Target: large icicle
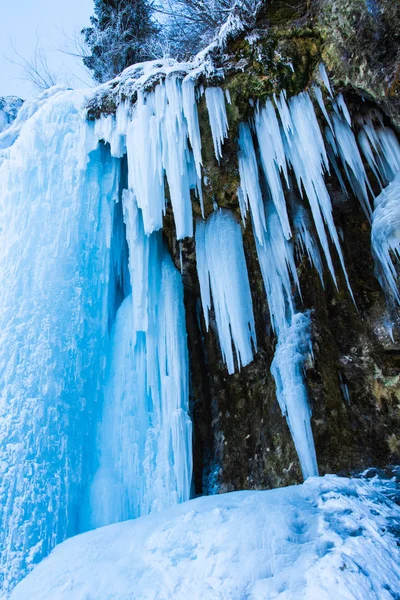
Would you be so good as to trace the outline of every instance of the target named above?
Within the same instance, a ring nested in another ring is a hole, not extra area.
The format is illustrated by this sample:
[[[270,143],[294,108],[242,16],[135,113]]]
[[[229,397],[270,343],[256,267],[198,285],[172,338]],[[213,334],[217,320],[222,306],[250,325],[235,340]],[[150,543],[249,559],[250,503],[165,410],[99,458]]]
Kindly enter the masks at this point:
[[[205,92],[206,102],[213,141],[215,153],[218,163],[221,157],[222,159],[222,145],[224,141],[228,136],[228,124],[225,101],[225,96],[221,87],[208,87]]]
[[[336,278],[330,253],[329,246],[324,224],[326,224],[337,251],[350,293],[352,293],[346,270],[338,236],[333,218],[331,200],[324,181],[324,171],[329,173],[329,164],[324,143],[312,103],[308,94],[304,92],[290,99],[289,108],[291,120],[288,120],[285,98],[282,94],[278,106],[281,117],[287,124],[285,129],[287,142],[286,149],[295,173],[299,190],[304,190],[310,205],[317,233],[331,274],[336,283]]]
[[[272,325],[278,337],[278,342],[271,370],[276,382],[278,403],[287,420],[299,458],[304,478],[318,474],[314,444],[310,421],[311,417],[303,371],[303,366],[308,354],[312,353],[309,316],[296,312],[292,292],[292,280],[300,291],[294,258],[292,243],[285,239],[278,214],[271,200],[267,205],[267,228],[263,245],[259,244],[256,237],[256,246],[268,302]],[[306,228],[305,214],[298,216],[302,226]],[[318,264],[315,248],[311,247],[314,264]],[[309,239],[306,244],[310,247]]]
[[[111,366],[105,394],[103,416],[99,434],[100,462],[92,487],[87,526],[96,527],[143,515],[188,499],[190,495],[192,460],[191,423],[188,413],[188,362],[182,280],[162,242],[159,231],[147,237],[143,230],[142,216],[132,192],[122,194],[130,255],[130,270],[133,294],[125,300],[118,312],[111,343]]]
[[[291,237],[291,231],[283,189],[281,181],[280,172],[284,175],[288,186],[288,177],[285,151],[276,114],[275,108],[269,99],[264,108],[255,114],[255,124],[260,152],[261,162],[271,195],[281,222],[283,232],[287,240]]]
[[[337,148],[339,152],[345,172],[355,195],[357,196],[362,206],[364,211],[370,220],[372,212],[369,200],[368,189],[372,192],[354,135],[347,120],[334,114],[333,118],[334,130],[336,140]]]
[[[393,181],[382,192],[375,200],[375,209],[373,213],[371,238],[373,254],[376,262],[378,278],[384,289],[389,288],[397,302],[400,303],[400,297],[397,285],[397,272],[391,256],[391,251],[396,258],[400,258],[400,171]]]
[[[251,132],[249,126],[245,123],[239,124],[239,137],[238,142],[239,146],[238,159],[240,178],[241,191],[244,201],[244,205],[241,210],[243,221],[249,205],[250,205],[252,219],[256,237],[262,245],[266,225],[263,202],[259,183],[258,166],[256,155],[253,144]]]
[[[227,365],[228,373],[233,373],[235,368],[232,344],[235,350],[238,368],[251,362],[253,358],[253,349],[256,345],[256,339],[252,301],[240,225],[236,221],[231,212],[224,210],[218,210],[211,215],[206,222],[199,220],[196,225],[196,255],[204,317],[208,329],[209,321],[208,313],[210,309],[212,296],[219,340],[223,357]]]
[[[256,238],[256,247],[262,275],[267,297],[272,326],[277,334],[284,328],[288,318],[290,319],[294,311],[294,307],[292,295],[292,280],[296,285],[299,292],[300,288],[294,257],[293,244],[285,238],[274,203],[270,202],[267,205],[267,226],[262,245]]]
[[[308,314],[297,313],[288,321],[287,326],[280,331],[277,346],[271,368],[277,387],[277,398],[281,409],[287,420],[299,458],[304,479],[318,475],[318,470],[311,424],[311,412],[304,379],[304,365],[309,355],[312,355],[312,349],[310,333],[311,322]]]
[[[11,147],[1,152],[0,177],[0,365],[1,373],[0,396],[0,586],[4,593],[59,542],[78,532],[79,513],[83,495],[82,490],[87,474],[83,459],[92,449],[91,427],[101,383],[108,326],[108,280],[113,210],[118,191],[119,161],[111,158],[103,145],[92,152],[88,164],[84,146],[84,125],[79,114],[86,99],[82,93],[56,90],[44,94],[30,106],[27,102],[17,124],[18,137]]]
[[[119,107],[115,116],[102,117],[95,122],[90,131],[93,146],[100,138],[110,143],[112,153],[120,157],[126,148],[128,160],[128,186],[135,194],[138,205],[142,211],[145,231],[147,235],[162,228],[166,204],[164,179],[167,179],[178,239],[194,235],[190,189],[196,190],[201,204],[201,146],[196,103],[193,84],[189,79],[183,84],[181,79],[175,74],[158,84],[152,92],[138,91],[138,99],[130,117],[131,109],[123,103]],[[189,137],[192,151],[189,147]]]
[[[381,126],[376,129],[373,123],[372,115],[369,115],[361,121],[363,128],[359,134],[358,139],[361,148],[367,161],[378,180],[380,184],[386,185],[391,182],[396,175],[400,170],[400,145],[394,132],[388,127]]]

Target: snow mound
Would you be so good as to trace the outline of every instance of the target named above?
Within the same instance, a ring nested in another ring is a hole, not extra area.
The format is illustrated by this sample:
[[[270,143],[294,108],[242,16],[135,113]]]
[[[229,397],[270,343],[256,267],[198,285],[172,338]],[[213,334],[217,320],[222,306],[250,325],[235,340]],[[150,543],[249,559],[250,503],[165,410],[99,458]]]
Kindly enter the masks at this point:
[[[279,599],[294,600],[393,599],[400,588],[400,549],[395,541],[400,525],[400,509],[377,489],[362,480],[326,476],[322,478],[310,478],[302,485],[262,492],[240,492],[199,498],[150,516],[106,527],[72,538],[61,544],[15,588],[10,600],[178,600]]]

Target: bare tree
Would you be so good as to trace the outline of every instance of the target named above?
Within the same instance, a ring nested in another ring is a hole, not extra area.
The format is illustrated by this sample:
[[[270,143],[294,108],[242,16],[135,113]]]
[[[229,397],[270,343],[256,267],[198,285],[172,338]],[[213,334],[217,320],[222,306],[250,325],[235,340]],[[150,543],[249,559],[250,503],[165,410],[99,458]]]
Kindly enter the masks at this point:
[[[11,40],[10,41],[13,57],[7,57],[7,60],[21,69],[21,78],[33,84],[38,89],[42,91],[60,83],[60,75],[53,69],[49,66],[46,53],[41,44],[39,35],[38,34],[36,41],[34,52],[32,58],[27,58],[18,51]]]

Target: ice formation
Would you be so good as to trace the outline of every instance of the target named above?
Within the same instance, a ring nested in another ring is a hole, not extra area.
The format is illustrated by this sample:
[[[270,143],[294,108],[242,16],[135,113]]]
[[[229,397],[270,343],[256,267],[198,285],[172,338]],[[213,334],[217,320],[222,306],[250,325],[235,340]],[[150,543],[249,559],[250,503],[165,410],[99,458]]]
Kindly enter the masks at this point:
[[[23,104],[23,100],[17,97],[11,96],[5,97],[0,97],[0,133],[6,130],[12,123],[15,119],[19,110]]]
[[[85,96],[76,92],[59,92],[49,97],[23,124],[14,144],[0,154],[1,239],[0,270],[0,362],[1,366],[0,413],[0,585],[5,590],[56,544],[75,532],[83,486],[88,469],[82,458],[90,443],[90,426],[99,394],[107,327],[111,236],[114,204],[118,193],[119,165],[101,145],[87,158],[82,142],[83,123],[79,115]]]
[[[217,210],[210,216],[206,222],[198,220],[196,226],[196,249],[197,267],[200,285],[202,305],[207,330],[209,326],[209,313],[212,298],[217,328],[222,354],[230,374],[235,370],[234,356],[236,356],[237,367],[245,366],[253,360],[253,347],[256,348],[256,339],[252,301],[240,225],[236,221],[231,213],[226,210]]]
[[[140,516],[190,498],[192,463],[191,437],[192,427],[188,412],[188,363],[182,281],[180,274],[174,266],[158,232],[153,233],[149,238],[144,233],[141,214],[132,193],[124,191],[123,200],[129,250],[132,292],[123,302],[118,311],[111,340],[110,372],[107,379],[102,420],[99,431],[98,446],[100,454],[99,467],[94,479],[90,496],[88,527],[96,527]]]
[[[310,420],[311,414],[304,378],[304,366],[308,356],[312,355],[311,330],[311,322],[309,314],[295,313],[286,327],[280,331],[271,370],[277,386],[277,398],[281,409],[287,420],[298,455],[304,479],[318,474],[318,469]]]
[[[221,87],[208,87],[205,92],[206,101],[214,147],[216,157],[218,161],[222,158],[222,146],[224,141],[228,136],[228,122],[225,101],[225,95]]]
[[[400,170],[394,179],[381,193],[375,200],[375,208],[373,214],[371,238],[373,252],[377,265],[378,277],[384,288],[389,289],[398,303],[400,303],[400,297],[397,285],[397,272],[391,253],[398,259],[400,256]]]
[[[202,205],[202,147],[196,102],[204,91],[216,159],[221,161],[228,132],[229,90],[218,87],[197,88],[196,75],[207,72],[200,54],[195,64],[159,61],[127,69],[119,80],[103,85],[92,96],[56,87],[21,107],[16,118],[0,135],[0,233],[2,240],[0,259],[0,364],[1,368],[0,433],[0,583],[6,591],[58,542],[84,529],[145,514],[190,499],[192,463],[188,357],[182,277],[170,258],[161,232],[170,200],[178,240],[193,236],[193,201]],[[363,157],[382,189],[372,215],[372,243],[380,282],[399,300],[394,256],[399,254],[400,148],[395,134],[375,111],[353,120],[342,96],[334,99],[325,68],[319,71],[328,91],[328,99],[315,87],[316,105],[306,91],[288,100],[284,92],[256,108],[253,120],[238,125],[239,205],[244,228],[251,225],[277,346],[271,369],[277,383],[277,397],[293,436],[305,478],[318,472],[312,435],[304,369],[311,352],[310,313],[301,313],[301,292],[295,257],[306,254],[324,284],[324,262],[336,284],[333,251],[337,256],[351,293],[325,178],[332,168],[345,192],[350,186],[369,216],[372,194]],[[256,349],[255,323],[241,227],[231,211],[219,210],[196,223],[196,258],[205,323],[211,328],[210,309],[214,311],[216,332],[229,374],[252,362]],[[85,121],[83,107],[89,100],[96,109],[109,92],[117,102],[115,114]],[[322,132],[314,109],[321,110],[328,125]]]

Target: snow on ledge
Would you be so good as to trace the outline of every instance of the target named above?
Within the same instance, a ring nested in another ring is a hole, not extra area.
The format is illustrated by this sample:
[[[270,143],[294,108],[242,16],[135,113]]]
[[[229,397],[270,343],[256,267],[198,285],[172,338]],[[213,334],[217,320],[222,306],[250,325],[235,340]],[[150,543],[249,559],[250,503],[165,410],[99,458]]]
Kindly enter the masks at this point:
[[[262,492],[247,491],[199,498],[150,516],[102,528],[72,538],[61,544],[15,588],[10,600],[187,600],[262,600],[275,598],[290,600],[373,599],[390,600],[400,588],[400,549],[397,545],[394,531],[400,515],[400,509],[365,481],[326,476],[322,478],[310,478],[302,485]]]

